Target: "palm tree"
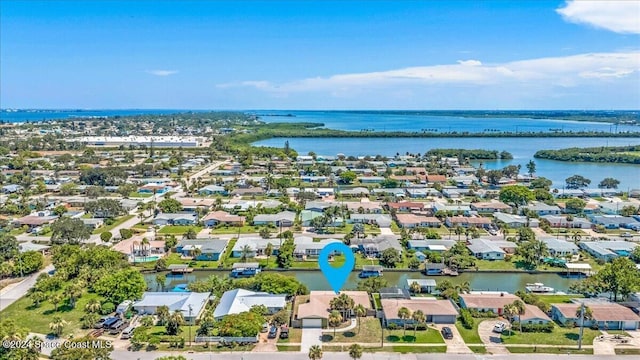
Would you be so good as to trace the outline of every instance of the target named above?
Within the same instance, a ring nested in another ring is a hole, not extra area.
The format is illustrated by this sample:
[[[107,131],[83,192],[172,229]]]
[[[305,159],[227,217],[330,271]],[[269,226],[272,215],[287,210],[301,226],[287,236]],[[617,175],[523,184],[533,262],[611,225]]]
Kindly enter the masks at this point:
[[[63,298],[62,294],[58,293],[55,293],[50,296],[49,300],[54,306],[54,311],[57,311],[58,307],[58,304],[62,302]]]
[[[318,360],[322,358],[323,354],[321,347],[317,345],[314,345],[310,347],[308,357],[312,360]]]
[[[158,321],[160,325],[165,325],[167,322],[169,318],[170,314],[168,306],[164,305],[159,307],[156,310],[156,316],[158,317]]]
[[[267,257],[267,268],[269,264],[270,255],[271,256],[273,252],[273,245],[269,242],[266,247],[264,251],[264,253]]]
[[[64,328],[67,324],[68,323],[59,316],[55,316],[52,321],[52,322],[49,323],[49,327],[58,338],[62,333]]]
[[[421,291],[421,286],[415,281],[410,284],[410,291],[415,294],[419,294]]]
[[[141,249],[143,258],[144,259],[142,260],[146,262],[146,258],[148,254],[149,250],[149,246],[150,242],[148,238],[144,237],[141,242]]]
[[[353,309],[355,304],[354,300],[347,295],[343,293],[330,301],[330,308],[333,310],[337,310],[342,314],[343,319],[347,319],[349,316],[349,312]]]
[[[464,229],[459,225],[456,225],[453,230],[454,230],[454,232],[458,237],[458,241],[460,241],[460,238],[463,233],[464,233]]]
[[[416,336],[417,325],[420,324],[424,323],[426,320],[426,316],[423,311],[418,309],[412,315],[412,319],[414,322],[414,339]]]
[[[246,262],[247,259],[250,254],[251,254],[252,250],[250,246],[248,245],[244,245],[241,250],[241,262]]]
[[[39,307],[41,302],[45,300],[46,298],[46,296],[44,292],[37,290],[35,290],[28,296],[32,299],[34,307]]]
[[[458,293],[470,293],[471,291],[471,287],[469,282],[467,281],[466,281],[461,284],[456,285],[455,288],[456,289]]]
[[[147,327],[153,326],[154,322],[153,317],[149,315],[146,315],[142,317],[140,321],[141,325]]]
[[[71,284],[65,289],[64,293],[67,298],[68,298],[69,304],[74,309],[76,300],[82,295],[82,288],[80,287],[76,284]]]
[[[367,312],[366,308],[361,304],[358,304],[354,309],[356,316],[358,320],[358,334],[360,330],[361,320],[361,318],[366,316]]]
[[[580,314],[582,313],[581,307],[579,307],[576,311],[576,318],[580,319],[583,315],[585,321],[586,320],[593,320],[593,314],[591,308],[585,305],[584,308],[584,314]]]
[[[172,313],[171,313],[168,319],[166,326],[166,331],[168,335],[177,335],[179,332],[179,327],[184,324],[184,318],[182,314],[179,310],[176,310]]]
[[[363,354],[363,350],[362,346],[356,343],[354,344],[352,344],[349,348],[349,355],[352,359],[356,360],[361,358]]]
[[[518,315],[519,329],[521,334],[522,333],[522,329],[521,316],[525,314],[526,310],[525,303],[521,300],[515,300],[512,305],[513,305]]]
[[[160,273],[156,275],[155,279],[157,284],[161,291],[163,290],[166,282],[166,275]]]
[[[510,323],[513,318],[517,313],[517,311],[513,305],[514,304],[508,304],[504,306],[503,310],[503,314],[508,320],[509,318]],[[509,334],[511,334],[511,330],[510,329]]]
[[[97,299],[91,299],[85,306],[84,310],[89,313],[96,313],[100,311],[101,309],[101,304],[99,300]]]
[[[403,327],[404,333],[403,331],[403,336],[406,335],[406,322],[405,320],[409,319],[411,316],[411,312],[408,308],[404,307],[402,307],[398,309],[398,313],[397,314],[398,318],[402,319],[403,321]]]
[[[334,337],[335,339],[336,328],[343,322],[343,318],[339,311],[335,310],[332,310],[328,318],[329,327],[330,326],[334,328]]]

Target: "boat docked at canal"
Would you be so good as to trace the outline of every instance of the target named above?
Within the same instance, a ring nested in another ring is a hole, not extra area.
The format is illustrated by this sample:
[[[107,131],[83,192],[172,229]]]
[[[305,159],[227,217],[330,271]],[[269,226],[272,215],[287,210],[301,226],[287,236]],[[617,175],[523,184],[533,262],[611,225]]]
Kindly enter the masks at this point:
[[[383,275],[382,274],[383,267],[378,265],[363,265],[362,270],[359,275],[360,278],[379,277]]]
[[[231,277],[235,278],[246,277],[251,277],[256,275],[261,272],[260,267],[258,263],[234,263],[232,266]]]
[[[547,286],[546,286],[542,283],[529,283],[525,285],[525,290],[530,293],[536,293],[540,294],[549,293],[554,293],[555,289],[551,287]]]

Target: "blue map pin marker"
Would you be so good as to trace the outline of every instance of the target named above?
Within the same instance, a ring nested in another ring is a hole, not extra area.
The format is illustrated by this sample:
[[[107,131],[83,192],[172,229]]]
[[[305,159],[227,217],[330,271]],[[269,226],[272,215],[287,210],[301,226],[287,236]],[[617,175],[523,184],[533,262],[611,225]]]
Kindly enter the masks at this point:
[[[335,293],[338,294],[349,276],[354,267],[355,259],[351,249],[348,246],[341,242],[327,244],[320,252],[318,261],[321,270]],[[339,268],[334,267],[329,263],[329,259],[336,251],[343,254],[345,258],[345,263]]]

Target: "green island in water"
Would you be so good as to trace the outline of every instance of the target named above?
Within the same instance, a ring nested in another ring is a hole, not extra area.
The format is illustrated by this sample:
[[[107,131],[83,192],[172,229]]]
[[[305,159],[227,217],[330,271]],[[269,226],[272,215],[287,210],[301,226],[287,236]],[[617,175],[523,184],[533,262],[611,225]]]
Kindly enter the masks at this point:
[[[580,148],[575,148],[577,147],[555,150],[541,150],[536,152],[534,157],[537,158],[562,161],[577,162],[617,163],[634,164],[640,164],[640,146],[635,146],[602,147]]]

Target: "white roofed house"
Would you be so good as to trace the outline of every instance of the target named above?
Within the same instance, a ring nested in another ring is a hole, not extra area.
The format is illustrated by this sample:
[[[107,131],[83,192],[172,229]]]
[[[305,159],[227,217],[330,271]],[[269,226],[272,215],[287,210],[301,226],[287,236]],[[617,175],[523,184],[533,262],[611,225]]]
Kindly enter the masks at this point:
[[[540,216],[545,215],[557,215],[561,213],[561,209],[555,205],[548,205],[542,202],[533,202],[533,203],[522,207],[521,209],[523,210],[525,209],[534,212]]]
[[[186,213],[159,213],[153,220],[154,225],[195,225],[197,222],[197,213],[184,212]]]
[[[492,215],[496,220],[506,224],[511,228],[515,228],[526,227],[535,228],[539,227],[539,220],[535,218],[530,218],[528,219],[524,216],[508,214],[506,213],[497,212]]]
[[[470,244],[466,246],[472,253],[476,258],[484,260],[504,260],[505,255],[505,251],[495,244],[490,240],[480,239],[470,239]]]
[[[145,292],[141,300],[134,303],[132,307],[140,314],[147,314],[152,315],[156,313],[158,307],[167,306],[170,312],[180,311],[187,322],[195,321],[199,318],[211,298],[211,293],[179,292]]]
[[[554,256],[564,257],[578,254],[579,250],[578,246],[571,242],[559,239],[551,238],[541,238],[540,240],[546,244],[550,254]]]
[[[312,237],[304,236],[299,236],[294,239],[295,250],[294,248],[294,258],[301,260],[305,260],[311,257],[315,258],[315,257],[319,256],[320,251],[327,245],[331,243],[342,243],[342,240],[332,239],[320,239],[319,241],[315,241]]]
[[[264,214],[256,215],[253,219],[253,225],[266,225],[283,226],[288,227],[292,226],[295,220],[296,214],[295,212],[287,211],[283,211],[276,214]]]
[[[215,309],[213,315],[216,320],[220,320],[225,316],[232,314],[237,314],[249,311],[254,306],[258,306],[262,305],[266,307],[268,314],[273,314],[281,310],[286,307],[286,294],[273,294],[262,292],[255,292],[243,289],[233,289],[235,290],[226,291],[221,297],[218,305]]]
[[[281,242],[279,238],[272,238],[266,239],[259,237],[246,237],[238,239],[233,248],[232,247],[232,252],[231,257],[238,258],[242,257],[246,245],[249,252],[246,257],[252,258],[258,256],[263,256],[264,252],[270,242],[273,250],[272,255],[277,255],[279,251]]]

